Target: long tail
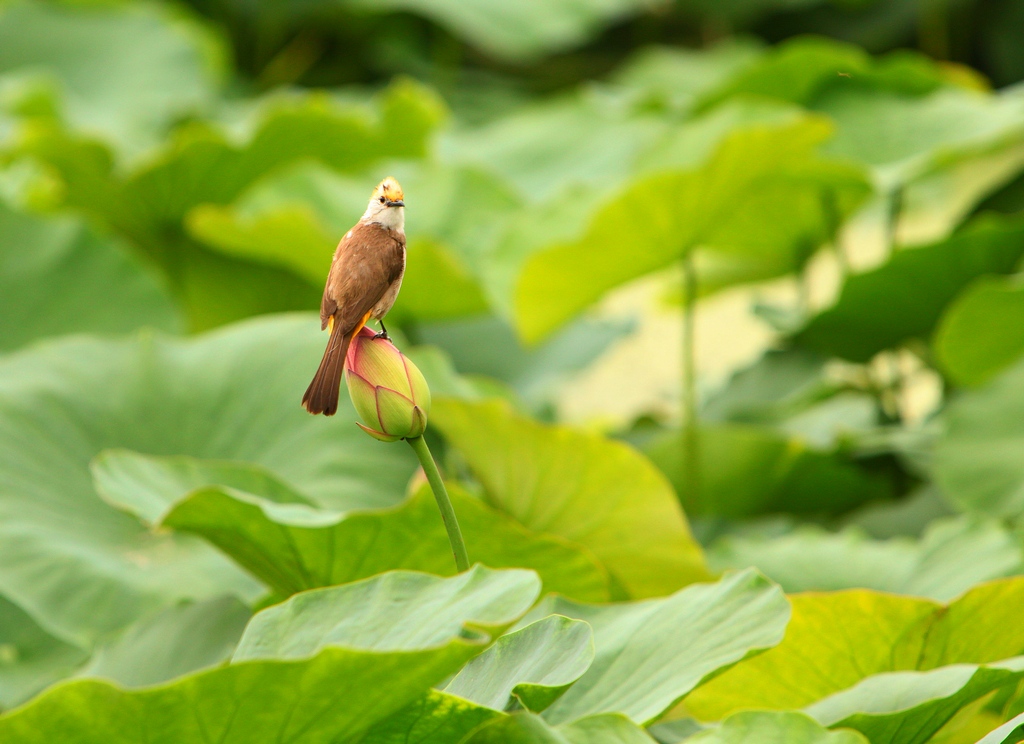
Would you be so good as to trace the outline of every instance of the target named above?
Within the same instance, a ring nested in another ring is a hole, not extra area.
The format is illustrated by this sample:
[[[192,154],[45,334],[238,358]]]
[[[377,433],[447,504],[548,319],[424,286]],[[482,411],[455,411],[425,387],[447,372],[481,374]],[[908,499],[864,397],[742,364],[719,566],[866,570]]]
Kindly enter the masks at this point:
[[[360,331],[358,326],[354,332],[345,333],[341,323],[333,323],[328,344],[318,369],[303,397],[302,404],[309,413],[329,416],[337,413],[340,383],[348,348],[354,335]]]

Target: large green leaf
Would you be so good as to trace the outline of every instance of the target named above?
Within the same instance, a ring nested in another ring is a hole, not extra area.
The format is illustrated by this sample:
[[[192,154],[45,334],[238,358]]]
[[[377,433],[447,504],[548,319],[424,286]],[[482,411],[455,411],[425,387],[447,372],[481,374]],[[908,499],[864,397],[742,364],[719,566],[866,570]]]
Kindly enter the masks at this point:
[[[726,138],[707,162],[696,169],[667,171],[637,180],[598,208],[581,235],[554,242],[528,260],[515,289],[516,326],[526,340],[539,340],[618,285],[671,264],[690,251],[702,245],[764,266],[764,278],[790,272],[827,238],[833,216],[826,213],[822,194],[830,194],[839,216],[847,214],[867,193],[867,186],[858,170],[819,158],[814,152],[831,131],[827,121],[807,117],[794,123],[743,127]]]
[[[1007,530],[992,522],[979,523],[962,518],[932,522],[920,540],[897,538],[881,541],[869,540],[861,530],[847,530],[838,534],[807,526],[787,535],[773,538],[727,537],[718,541],[707,551],[711,567],[719,569],[755,566],[781,585],[788,592],[832,590],[861,587],[948,601],[980,582],[1001,577],[1019,570],[1024,562],[1021,546]]]
[[[976,743],[979,744],[1016,744],[1021,740],[1021,736],[1024,735],[1024,714],[1016,717],[994,730]]]
[[[488,311],[489,305],[477,279],[472,275],[451,249],[439,242],[428,239],[418,239],[410,242],[407,248],[407,267],[402,286],[402,294],[392,310],[396,318],[405,321],[413,320],[424,321],[479,315]]]
[[[867,164],[887,200],[894,189],[901,189],[900,232],[928,241],[947,234],[986,193],[1012,178],[1022,165],[1020,144],[1024,135],[1024,104],[1013,90],[992,96],[984,82],[967,70],[944,68],[922,55],[902,51],[874,60],[858,48],[831,40],[798,37],[783,43],[703,97],[705,107],[738,95],[766,96],[786,102],[798,102],[827,115],[837,124],[837,137],[826,145],[825,151]]]
[[[828,152],[872,166],[878,179],[886,186],[914,178],[963,157],[1020,142],[1024,135],[1024,100],[1015,95],[996,95],[953,88],[939,89],[925,96],[905,96],[894,92],[870,91],[852,86],[835,86],[814,101],[813,108],[826,114],[837,122],[837,134],[825,147]]]
[[[367,0],[343,0],[348,7],[366,12],[404,11],[424,16],[446,28],[487,54],[513,61],[523,61],[579,45],[596,35],[607,26],[647,9],[648,5],[642,0],[528,0],[510,5],[492,0],[390,0],[371,2]]]
[[[864,390],[856,389],[820,354],[800,347],[791,346],[785,349],[770,349],[753,363],[733,373],[727,382],[702,401],[699,418],[706,423],[759,424],[776,428],[780,433],[738,429],[731,431],[723,428],[716,434],[727,439],[732,433],[739,441],[745,432],[753,447],[759,438],[767,445],[783,433],[804,444],[809,451],[803,457],[832,453],[838,449],[849,449],[850,442],[878,432],[878,403],[875,397]],[[831,458],[835,469],[852,472],[844,458]],[[714,472],[717,464],[707,466]]]
[[[0,106],[0,148],[6,149],[12,142],[15,126],[15,121],[13,117],[9,116],[7,112]],[[10,175],[5,173],[5,176]]]
[[[88,464],[102,450],[121,447],[157,455],[183,455],[257,463],[325,506],[342,509],[391,505],[400,501],[414,461],[404,448],[383,446],[368,439],[353,423],[355,416],[343,395],[341,412],[333,419],[312,418],[297,403],[326,341],[314,316],[301,316],[252,322],[192,340],[176,340],[150,335],[118,342],[79,338],[50,343],[3,358],[0,370],[0,590],[52,632],[83,645],[179,599],[238,591],[250,598],[258,586],[222,557],[194,537],[154,534],[96,497]]]
[[[555,247],[580,241],[597,215],[639,181],[667,172],[689,172],[705,163],[725,139],[745,128],[791,126],[807,118],[801,109],[762,101],[740,101],[671,127],[663,116],[652,124],[650,111],[622,122],[623,106],[613,106],[614,117],[605,113],[609,103],[595,104],[589,103],[572,109],[574,120],[544,122],[544,117],[520,128],[532,133],[502,172],[512,181],[523,180],[526,198],[537,201],[508,219],[508,225],[489,256],[483,275],[491,302],[505,317],[514,318],[517,281],[528,262]],[[701,292],[711,292],[733,283],[773,277],[792,266],[792,255],[770,250],[747,254],[740,258],[699,247],[694,260],[701,269]],[[488,163],[502,163],[509,150],[508,140],[518,141],[515,121],[502,120],[488,129],[498,130],[490,141],[484,132],[485,152],[478,156]],[[800,197],[782,193],[789,190],[781,183],[774,184],[774,193],[763,196],[789,208],[800,203]],[[780,231],[764,221],[758,247],[772,246]],[[558,138],[573,139],[552,151],[552,130]],[[729,244],[733,238],[723,235],[722,245]],[[602,152],[596,160],[587,153]],[[579,162],[587,163],[587,169],[580,171]]]
[[[597,655],[587,672],[543,714],[552,723],[568,722],[595,713],[620,712],[640,723],[650,722],[707,679],[747,657],[780,643],[789,617],[789,607],[780,589],[752,570],[729,575],[717,583],[690,586],[669,597],[630,604],[601,606],[576,604],[556,597],[534,610],[533,616],[543,612],[552,612],[589,622],[593,628]]]
[[[923,56],[912,57],[905,53],[874,59],[859,47],[834,40],[814,37],[799,37],[784,41],[704,95],[701,101],[702,107],[712,106],[735,95],[757,95],[807,105],[831,89],[849,88],[854,77],[858,88],[874,91],[887,89],[897,92],[924,94],[943,84],[941,68]]]
[[[928,246],[897,251],[883,266],[848,278],[835,305],[814,317],[794,338],[797,342],[823,353],[865,363],[879,352],[914,338],[928,341],[944,310],[960,291],[974,279],[985,274],[1010,272],[1024,253],[1024,220],[992,217],[978,221],[948,239]]]
[[[851,158],[868,166],[883,195],[875,205],[879,213],[898,204],[896,240],[911,242],[929,241],[947,236],[984,196],[1018,174],[1024,162],[1024,99],[1012,90],[994,94],[978,89],[985,86],[945,87],[922,96],[836,84],[814,100],[812,108],[828,115],[837,123],[837,133],[824,150],[837,156]]]
[[[886,502],[868,504],[852,513],[841,521],[846,526],[863,530],[874,538],[882,540],[897,537],[920,538],[931,521],[953,517],[957,513],[942,495],[938,487],[933,483],[915,489],[902,498]],[[928,447],[932,443],[928,439]],[[920,442],[912,446],[920,446]],[[923,440],[924,434],[919,434]]]
[[[802,513],[838,513],[865,502],[889,498],[891,489],[882,479],[870,476],[840,456],[812,448],[801,437],[791,436],[775,428],[741,424],[702,425],[697,432],[697,465],[696,482],[686,463],[687,435],[678,431],[667,431],[644,445],[645,452],[670,480],[688,511],[696,515],[714,515],[732,517],[783,511]]]
[[[436,690],[431,690],[424,695],[393,715],[373,726],[364,737],[358,739],[358,744],[444,744],[461,743],[466,736],[486,722],[502,716],[500,712]]]
[[[448,576],[455,571],[450,544],[430,488],[423,484],[407,502],[386,511],[349,513],[346,517],[332,513],[282,509],[218,490],[201,490],[175,508],[161,524],[202,535],[280,592],[289,593],[302,589],[346,582],[400,567]],[[608,578],[602,566],[585,549],[554,537],[532,533],[452,485],[449,492],[473,559],[495,567],[526,567],[536,569],[548,591],[564,591],[574,597],[608,598]]]
[[[867,740],[858,732],[849,730],[828,731],[806,714],[792,711],[780,712],[758,711],[746,711],[731,715],[717,727],[701,732],[685,740],[689,744],[745,744],[756,741],[760,744],[867,744]]]
[[[964,392],[953,400],[942,414],[943,431],[935,446],[933,461],[933,474],[944,495],[963,510],[1001,517],[1016,517],[1024,512],[1024,419],[1024,364],[1018,363],[983,387]]]
[[[1012,277],[980,277],[968,286],[948,307],[939,322],[934,341],[936,358],[944,371],[955,382],[962,385],[979,385],[989,380],[1024,354],[1024,339],[1018,330],[1024,323],[1024,286],[1019,275]]]
[[[639,727],[624,716],[616,714],[604,714],[592,716],[558,726],[550,726],[544,719],[528,713],[518,713],[511,716],[497,719],[483,726],[461,744],[653,744],[653,740]]]
[[[104,678],[129,688],[148,687],[202,669],[218,665],[230,659],[252,612],[235,597],[217,597],[204,601],[173,606],[132,626],[116,639],[97,648],[89,662],[75,676]]]
[[[105,682],[86,680],[59,685],[26,706],[0,718],[0,736],[9,741],[28,742],[62,741],[70,744],[138,742],[140,733],[153,744],[216,740],[228,744],[263,740],[269,731],[285,742],[357,742],[369,730],[418,699],[483,648],[490,638],[481,628],[501,629],[513,621],[532,603],[539,589],[539,580],[528,571],[495,572],[478,568],[450,580],[410,573],[390,573],[364,582],[306,593],[257,615],[247,628],[234,664],[147,689],[128,691]],[[376,594],[389,600],[386,604],[371,604],[365,599]],[[285,627],[293,632],[289,643],[278,642]]]
[[[236,212],[233,207],[213,204],[203,204],[194,208],[188,215],[186,226],[192,236],[207,247],[237,258],[282,267],[312,283],[319,282],[327,276],[332,254],[329,249],[345,233],[330,230],[308,206],[284,204],[266,213],[251,215]],[[360,203],[353,197],[352,205]]]
[[[485,652],[471,661],[447,687],[445,691],[498,710],[504,710],[511,702],[519,702],[528,710],[538,712],[547,707],[587,670],[595,656],[592,631],[587,623],[552,614],[501,638]]]
[[[154,458],[126,452],[106,452],[92,465],[98,493],[111,503],[140,517],[154,528],[169,528],[202,536],[283,597],[308,589],[350,582],[392,569],[408,569],[449,576],[455,569],[449,541],[429,487],[423,483],[405,502],[387,510],[342,512],[318,508],[262,470],[249,464],[202,461],[191,458]],[[608,576],[588,551],[558,538],[531,533],[507,517],[494,511],[452,483],[449,491],[473,559],[494,567],[517,566],[537,569],[548,591],[556,591],[582,600],[599,601],[609,598]]]
[[[585,88],[574,93],[527,105],[481,127],[456,131],[443,140],[442,150],[451,160],[496,173],[517,188],[523,202],[534,207],[514,222],[518,237],[502,250],[518,259],[549,243],[578,237],[602,196],[609,196],[639,175],[674,168],[694,168],[707,158],[718,143],[737,128],[745,125],[791,123],[804,115],[798,108],[765,101],[735,101],[707,115],[679,122],[657,109],[662,105],[626,104],[627,99],[654,95],[666,81],[651,81],[642,59],[637,69],[622,70],[622,80],[608,90]],[[672,71],[653,72],[656,77],[678,77],[684,67],[691,76],[702,77],[692,65],[671,63]],[[682,85],[668,83],[674,94],[687,95]],[[492,282],[499,287],[512,282],[507,279]]]
[[[20,73],[37,76],[43,83],[55,87],[57,111],[73,127],[82,132],[101,135],[124,151],[135,153],[156,143],[175,120],[211,107],[223,63],[212,36],[180,14],[156,3],[90,4],[23,2],[5,3],[0,13],[0,73]]]
[[[179,314],[159,280],[117,241],[99,236],[79,221],[67,218],[44,219],[17,212],[0,201],[0,293],[5,299],[0,328],[0,351],[8,351],[40,337],[81,332],[122,333],[146,326],[175,331],[181,326]]]
[[[589,203],[586,192],[595,189],[604,191],[621,183],[631,175],[641,154],[667,130],[668,122],[655,114],[617,105],[592,91],[583,90],[567,95],[526,105],[482,127],[455,132],[444,141],[444,150],[452,160],[495,172],[515,186],[524,201],[550,204],[558,213],[575,222],[585,217],[585,206]]]
[[[648,732],[661,744],[679,744],[707,727],[692,718],[684,717],[659,722],[647,727]]]
[[[698,100],[720,87],[724,82],[733,80],[738,73],[754,67],[763,53],[760,43],[752,39],[725,38],[712,46],[696,51],[683,48],[666,46],[651,46],[641,49],[614,74],[613,82],[635,94],[645,106],[656,106],[673,111],[689,111]]]
[[[150,456],[127,450],[107,450],[100,453],[89,465],[97,493],[109,504],[134,514],[152,527],[162,521],[180,498],[193,491],[212,484],[253,494],[259,494],[260,498],[276,503],[313,506],[313,502],[296,492],[277,478],[267,469],[251,463],[233,461],[205,460],[187,456]]]
[[[924,744],[964,706],[999,688],[1014,684],[1024,677],[1024,657],[1015,657],[1004,661],[979,666],[964,664],[951,665],[924,672],[889,672],[868,677],[850,689],[833,695],[807,708],[807,712],[824,725],[854,728],[862,732],[874,744]]]
[[[770,349],[752,364],[733,373],[727,382],[708,396],[701,408],[701,418],[706,421],[724,421],[754,423],[777,423],[794,414],[804,410],[816,401],[829,395],[834,385],[826,380],[824,370],[826,357],[797,347],[781,350]]]
[[[233,657],[233,663],[261,659],[296,659],[313,657],[325,647],[338,646],[379,651],[409,651],[442,645],[455,638],[470,642],[487,643],[490,639],[485,630],[499,634],[527,611],[540,593],[541,583],[532,571],[517,569],[491,570],[478,564],[467,571],[447,579],[417,572],[394,571],[357,582],[302,592],[255,615],[246,628]]]
[[[88,659],[87,651],[64,642],[48,633],[20,608],[6,598],[0,597],[0,710],[8,709],[23,702],[48,685],[68,675]]]
[[[72,681],[53,688],[24,707],[0,717],[0,735],[4,740],[26,744],[60,742],[68,744],[137,744],[141,735],[154,744],[176,744],[210,739],[228,744],[245,744],[263,740],[270,731],[288,741],[355,742],[370,727],[424,694],[430,686],[452,673],[480,646],[457,640],[436,649],[385,653],[328,647],[311,659],[294,661],[262,660],[207,671],[158,687],[130,691],[101,680]]]
[[[800,708],[851,687],[869,676],[893,671],[926,671],[949,665],[989,663],[1008,658],[1024,650],[1024,629],[1014,620],[1024,609],[1024,577],[981,583],[947,606],[928,600],[862,590],[792,595],[793,616],[782,643],[764,654],[739,665],[695,691],[686,700],[686,708],[701,720],[714,720],[740,709],[759,708],[779,710]],[[887,703],[899,703],[891,695]]]
[[[461,454],[484,486],[486,501],[532,530],[557,535],[589,548],[607,568],[617,589],[626,596],[643,597],[664,594],[707,576],[699,546],[695,543],[669,484],[645,458],[624,444],[564,427],[546,426],[514,414],[506,404],[497,401],[474,403],[441,398],[433,403],[432,420]]]
[[[879,197],[873,205],[865,210],[865,216],[872,213],[876,220],[885,213],[887,204],[890,211],[898,202],[899,214],[888,213],[897,219],[890,226],[895,228],[897,243],[920,244],[943,238],[951,234],[973,214],[984,213],[988,208],[984,206],[986,197],[1002,188],[1024,169],[1024,137],[1014,136],[981,148],[977,151],[970,150],[938,155],[935,164],[899,189],[900,196]]]
[[[884,488],[884,478],[869,478],[869,470],[856,471],[851,453],[861,454],[865,447],[862,443],[880,436],[878,399],[848,375],[849,371],[828,362],[828,357],[807,349],[791,345],[783,349],[770,349],[753,363],[734,372],[727,382],[704,399],[700,409],[700,421],[708,427],[704,434],[718,450],[718,458],[728,458],[734,449],[714,442],[719,438],[725,442],[733,438],[740,450],[750,447],[755,451],[761,447],[771,448],[781,439],[791,439],[790,447],[797,464],[802,459],[828,466],[821,469],[836,471],[833,480],[840,482],[861,480],[863,489]],[[711,473],[721,471],[716,462],[707,465]],[[775,475],[765,475],[766,482],[773,481]],[[760,425],[759,430],[745,425]],[[778,306],[779,311],[791,314]]]

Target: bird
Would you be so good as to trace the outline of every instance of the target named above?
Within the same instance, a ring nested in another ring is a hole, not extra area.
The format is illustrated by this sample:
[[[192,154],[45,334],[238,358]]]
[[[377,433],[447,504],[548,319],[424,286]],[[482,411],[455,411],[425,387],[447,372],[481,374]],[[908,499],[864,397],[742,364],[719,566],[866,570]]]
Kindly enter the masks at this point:
[[[406,241],[404,227],[404,194],[397,180],[390,176],[383,179],[373,191],[366,210],[358,222],[341,239],[335,251],[326,282],[320,309],[321,330],[329,330],[329,340],[321,362],[302,400],[303,407],[311,414],[333,415],[337,412],[340,384],[348,349],[352,340],[371,318],[379,321],[381,330],[376,337],[388,339],[383,319],[392,307],[400,291],[406,264]]]

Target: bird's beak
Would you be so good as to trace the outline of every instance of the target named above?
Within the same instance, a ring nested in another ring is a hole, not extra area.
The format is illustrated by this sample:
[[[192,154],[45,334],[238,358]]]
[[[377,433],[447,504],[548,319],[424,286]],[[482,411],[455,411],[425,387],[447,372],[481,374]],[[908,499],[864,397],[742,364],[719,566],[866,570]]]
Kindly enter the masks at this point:
[[[389,200],[385,202],[387,207],[405,207],[404,200],[399,200],[393,201]]]

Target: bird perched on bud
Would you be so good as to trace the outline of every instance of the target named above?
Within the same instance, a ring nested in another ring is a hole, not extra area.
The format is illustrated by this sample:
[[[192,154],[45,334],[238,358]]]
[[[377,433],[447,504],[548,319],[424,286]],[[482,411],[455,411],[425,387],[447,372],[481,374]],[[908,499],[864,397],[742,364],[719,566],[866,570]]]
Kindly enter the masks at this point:
[[[345,234],[336,249],[328,275],[321,305],[321,329],[329,329],[330,337],[320,365],[302,400],[303,406],[312,414],[333,415],[337,409],[341,377],[350,343],[371,318],[381,321],[381,337],[388,338],[382,321],[396,300],[401,285],[406,263],[406,242],[404,230],[404,197],[401,187],[393,177],[386,177],[374,190],[366,210],[356,225]]]

